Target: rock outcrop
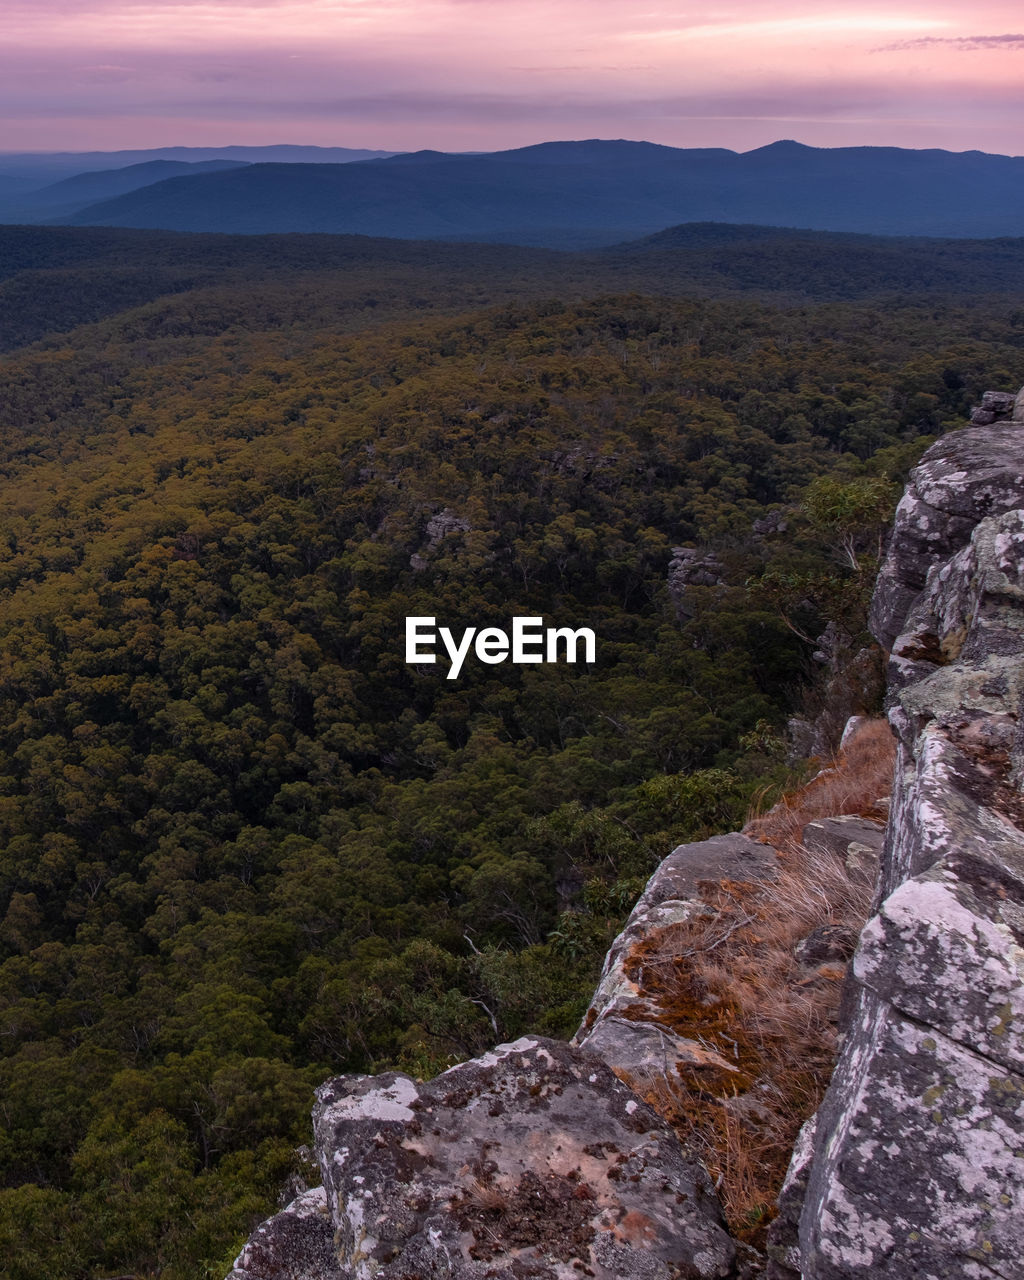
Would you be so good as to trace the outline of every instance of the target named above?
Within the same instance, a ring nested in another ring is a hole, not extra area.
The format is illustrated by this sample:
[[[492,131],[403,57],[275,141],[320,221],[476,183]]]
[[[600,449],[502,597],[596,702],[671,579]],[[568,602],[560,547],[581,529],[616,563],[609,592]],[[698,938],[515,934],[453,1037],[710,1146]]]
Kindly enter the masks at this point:
[[[898,509],[888,553],[880,573],[869,617],[873,634],[886,650],[893,650],[897,637],[905,632],[909,611],[922,595],[929,572],[939,573],[955,553],[966,548],[980,520],[1021,509],[1022,497],[1020,462],[1021,424],[1011,422],[950,433],[932,445],[914,471]],[[943,654],[921,652],[923,660],[943,661]],[[946,581],[957,575],[951,566],[946,574]]]
[[[984,392],[981,403],[972,411],[971,421],[973,425],[987,426],[999,421],[1011,420],[1024,423],[1024,394],[1020,393],[1016,396],[1011,393],[996,391]]]
[[[317,1187],[298,1196],[280,1213],[258,1227],[236,1261],[228,1280],[349,1280],[350,1273],[341,1267],[334,1245],[334,1230],[324,1187]]]
[[[428,556],[434,552],[444,539],[453,534],[466,533],[470,531],[472,526],[468,520],[447,506],[441,511],[433,514],[427,522],[425,528],[426,541],[422,547],[410,557],[410,566],[417,571],[425,570],[428,566]]]
[[[694,606],[690,598],[691,589],[695,587],[719,587],[725,582],[725,568],[713,552],[684,547],[674,547],[667,575],[669,593],[679,619],[685,619],[693,616]]]
[[[771,1244],[774,1276],[821,1280],[941,1280],[1024,1277],[1024,807],[1012,767],[1024,682],[1024,422],[1015,421],[1024,398],[1007,397],[986,403],[1011,420],[951,433],[928,450],[908,485],[871,609],[875,635],[890,651],[890,720],[899,740],[894,796],[874,908],[854,957],[843,1048],[829,1092],[814,1122],[806,1127],[790,1170]]]
[[[573,1042],[599,1054],[613,1069],[627,1079],[636,1079],[651,1071],[671,1076],[680,1064],[711,1066],[730,1072],[734,1067],[705,1043],[675,1034],[665,1024],[661,1010],[636,977],[631,977],[627,961],[637,947],[671,926],[713,916],[713,910],[698,892],[702,882],[729,880],[747,882],[771,877],[778,865],[774,850],[741,834],[729,834],[679,847],[660,864],[607,955],[597,991]]]
[[[315,1145],[325,1184],[258,1229],[235,1265],[231,1280],[459,1280],[631,1280],[710,1280],[735,1275],[735,1248],[724,1230],[714,1192],[700,1163],[686,1155],[669,1127],[628,1089],[597,1056],[550,1039],[530,1038],[505,1045],[422,1084],[402,1074],[339,1077],[321,1086],[314,1114]],[[333,1240],[329,1260],[323,1260],[325,1232]]]
[[[803,827],[802,843],[809,851],[829,854],[841,860],[852,875],[859,875],[873,883],[877,881],[884,836],[883,828],[874,820],[854,815],[841,815],[816,820]]]

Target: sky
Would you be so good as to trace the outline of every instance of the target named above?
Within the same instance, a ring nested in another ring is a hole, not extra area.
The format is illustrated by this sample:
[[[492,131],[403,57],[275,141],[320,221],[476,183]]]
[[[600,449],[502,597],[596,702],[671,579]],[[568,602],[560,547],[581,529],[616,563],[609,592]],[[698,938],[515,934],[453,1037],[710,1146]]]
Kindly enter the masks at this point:
[[[720,4],[634,0],[127,0],[3,0],[3,41],[0,50],[0,151],[110,149],[192,145],[296,143],[386,149],[494,150],[553,139],[601,137],[643,139],[680,147],[719,146],[744,151],[787,137],[815,146],[886,145],[1024,154],[1024,9],[1019,0],[906,0],[861,4],[805,0],[737,0]]]

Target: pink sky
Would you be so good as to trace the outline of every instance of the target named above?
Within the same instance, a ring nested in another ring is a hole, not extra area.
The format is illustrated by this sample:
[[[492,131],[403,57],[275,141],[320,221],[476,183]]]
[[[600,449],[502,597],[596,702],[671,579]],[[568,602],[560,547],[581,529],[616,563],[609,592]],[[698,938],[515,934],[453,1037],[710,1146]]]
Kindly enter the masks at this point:
[[[614,0],[155,0],[4,0],[4,36],[0,56],[0,150],[105,149],[155,146],[290,142],[392,149],[495,150],[554,138],[625,137],[682,146],[724,146],[743,151],[785,137],[820,146],[868,144],[1024,153],[1024,12],[1018,0],[892,0],[887,4],[739,0],[718,5]]]

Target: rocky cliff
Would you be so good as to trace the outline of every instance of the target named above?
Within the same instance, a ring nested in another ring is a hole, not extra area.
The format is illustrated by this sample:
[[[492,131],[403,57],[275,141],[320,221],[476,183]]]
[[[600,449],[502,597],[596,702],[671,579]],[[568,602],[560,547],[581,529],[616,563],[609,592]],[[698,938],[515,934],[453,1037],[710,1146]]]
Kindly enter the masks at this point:
[[[1024,691],[1024,393],[1018,396],[988,395],[971,428],[945,436],[924,454],[902,501],[871,609],[874,634],[891,651],[889,717],[899,742],[893,801],[874,908],[854,957],[842,1053],[818,1118],[806,1128],[794,1159],[773,1241],[774,1275],[827,1280],[1024,1277],[1024,803],[1021,796],[1021,698]]]
[[[725,1135],[778,1129],[789,1099],[765,1085],[764,1045],[774,1037],[756,1005],[784,983],[798,996],[808,1038],[787,1047],[798,1059],[821,1040],[828,1069],[838,988],[856,938],[832,908],[835,888],[875,885],[873,906],[846,978],[838,1064],[823,1104],[800,1133],[769,1242],[768,1273],[777,1280],[1024,1278],[1024,797],[1024,397],[990,393],[969,429],[948,435],[927,452],[902,501],[872,607],[873,630],[890,655],[889,716],[899,745],[891,810],[883,847],[878,801],[840,810],[869,816],[818,819],[769,847],[764,827],[679,848],[658,869],[611,952],[590,1010],[572,1045],[528,1037],[422,1083],[400,1074],[340,1077],[321,1086],[313,1117],[322,1182],[256,1231],[235,1264],[231,1280],[534,1280],[731,1277],[760,1274],[765,1261],[729,1238],[706,1168],[678,1139],[689,1110],[721,1117]],[[693,980],[697,957],[713,954],[719,982]],[[813,929],[800,896],[828,908]],[[783,1000],[780,1027],[797,1026]]]

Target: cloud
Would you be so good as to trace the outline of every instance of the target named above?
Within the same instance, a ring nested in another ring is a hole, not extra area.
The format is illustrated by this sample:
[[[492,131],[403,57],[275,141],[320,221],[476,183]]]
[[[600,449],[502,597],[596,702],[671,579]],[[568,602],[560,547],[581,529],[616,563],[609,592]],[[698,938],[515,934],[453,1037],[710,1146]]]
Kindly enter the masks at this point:
[[[275,117],[328,118],[388,122],[474,120],[479,121],[545,123],[551,127],[584,125],[588,121],[610,115],[623,121],[660,119],[697,120],[765,120],[778,121],[825,120],[848,116],[860,117],[886,108],[885,96],[853,85],[834,85],[804,86],[794,91],[749,91],[649,96],[625,96],[612,100],[573,93],[496,94],[436,91],[394,91],[384,94],[365,93],[309,95],[281,91],[257,97],[229,94],[183,100],[170,91],[161,104],[182,112],[230,110],[246,118]],[[135,109],[142,110],[146,104],[140,101]]]
[[[925,30],[949,25],[947,21],[903,15],[843,13],[817,13],[723,22],[696,21],[661,29],[646,29],[623,33],[623,39],[660,41],[736,37],[747,39],[778,37],[796,39],[829,36],[847,38],[860,34],[881,34],[887,32]]]
[[[1009,49],[1013,50],[1024,49],[1024,33],[1008,33],[1000,35],[988,35],[953,37],[920,37],[901,41],[878,47],[872,52],[898,52],[929,48],[947,48],[966,51]]]

